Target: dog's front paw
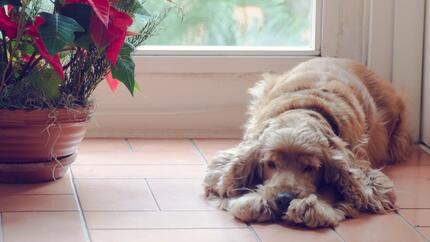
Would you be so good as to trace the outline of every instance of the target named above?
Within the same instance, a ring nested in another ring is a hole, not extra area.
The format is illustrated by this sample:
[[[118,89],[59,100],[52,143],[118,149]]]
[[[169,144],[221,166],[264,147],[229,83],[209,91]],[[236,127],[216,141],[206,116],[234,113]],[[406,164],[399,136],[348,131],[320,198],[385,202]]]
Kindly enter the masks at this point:
[[[327,203],[323,201],[318,199],[316,195],[312,194],[306,198],[300,199],[294,199],[291,203],[287,211],[283,217],[284,220],[298,224],[303,224],[307,226],[312,228],[321,227],[332,227],[337,226],[340,221],[342,220],[342,216],[336,212],[334,208]]]
[[[273,220],[273,215],[272,210],[266,201],[257,193],[249,193],[244,195],[237,198],[231,199],[229,202],[229,206],[228,210],[232,213],[234,217],[244,222],[265,222]]]

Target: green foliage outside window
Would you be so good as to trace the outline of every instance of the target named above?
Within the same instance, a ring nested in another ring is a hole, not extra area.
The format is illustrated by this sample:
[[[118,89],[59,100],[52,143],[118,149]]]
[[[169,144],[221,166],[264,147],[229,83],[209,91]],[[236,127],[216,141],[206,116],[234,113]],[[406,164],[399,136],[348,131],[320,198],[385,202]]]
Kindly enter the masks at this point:
[[[314,0],[173,0],[180,9],[171,12],[160,27],[163,29],[158,36],[155,36],[144,44],[148,45],[203,45],[216,46],[283,46],[306,47],[312,44],[312,21]],[[156,11],[165,7],[166,2],[158,0],[147,0],[146,5],[150,11]]]

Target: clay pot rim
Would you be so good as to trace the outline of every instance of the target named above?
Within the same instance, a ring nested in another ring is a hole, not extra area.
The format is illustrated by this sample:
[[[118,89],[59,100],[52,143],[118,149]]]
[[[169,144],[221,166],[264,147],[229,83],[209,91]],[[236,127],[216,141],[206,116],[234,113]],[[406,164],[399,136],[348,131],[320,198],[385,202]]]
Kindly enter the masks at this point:
[[[94,106],[87,106],[89,107],[73,108],[44,109],[38,110],[11,109],[0,109],[0,127],[6,127],[10,126],[30,124],[35,125],[35,124],[46,125],[54,124],[59,123],[65,123],[88,122],[91,118],[95,110]]]

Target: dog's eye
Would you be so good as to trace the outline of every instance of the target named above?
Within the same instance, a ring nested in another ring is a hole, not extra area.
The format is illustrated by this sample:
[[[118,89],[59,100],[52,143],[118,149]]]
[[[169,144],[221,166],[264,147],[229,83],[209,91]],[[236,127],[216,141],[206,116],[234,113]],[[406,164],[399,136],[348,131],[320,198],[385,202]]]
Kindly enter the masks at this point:
[[[304,172],[309,173],[314,171],[314,167],[310,165],[306,165],[303,169]]]
[[[267,166],[272,169],[275,169],[276,167],[276,165],[274,161],[270,160],[267,162]]]

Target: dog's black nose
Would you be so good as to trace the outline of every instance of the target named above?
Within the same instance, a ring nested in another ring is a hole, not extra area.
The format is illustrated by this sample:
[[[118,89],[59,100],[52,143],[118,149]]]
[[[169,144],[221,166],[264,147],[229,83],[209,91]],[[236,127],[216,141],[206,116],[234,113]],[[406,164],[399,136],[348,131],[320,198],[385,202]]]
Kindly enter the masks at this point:
[[[288,192],[280,192],[282,193],[278,193],[275,198],[275,202],[279,210],[283,211],[287,210],[290,204],[290,203],[294,198],[292,194]]]

